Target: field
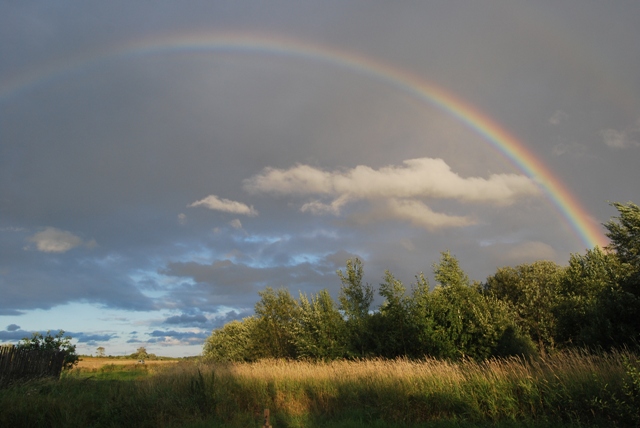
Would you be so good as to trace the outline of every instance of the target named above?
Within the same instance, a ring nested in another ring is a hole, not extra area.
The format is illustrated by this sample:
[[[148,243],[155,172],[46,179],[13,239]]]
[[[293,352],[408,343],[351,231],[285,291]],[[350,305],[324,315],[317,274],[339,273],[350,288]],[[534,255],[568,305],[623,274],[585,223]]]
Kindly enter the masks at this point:
[[[64,374],[61,380],[38,380],[15,385],[0,391],[0,426],[64,426],[209,427],[262,427],[264,409],[270,409],[272,427],[473,427],[488,426],[511,427],[535,427],[638,426],[640,403],[638,361],[635,355],[627,353],[593,354],[570,352],[535,361],[518,359],[451,362],[432,360],[376,360],[317,363],[275,360],[237,364],[206,364],[190,361],[137,365],[131,360],[118,365],[112,360],[99,368],[100,360],[84,361],[82,366]]]
[[[86,370],[99,369],[107,365],[126,366],[134,366],[138,364],[138,359],[132,359],[110,358],[104,357],[82,357],[75,369]],[[145,360],[145,365],[152,366],[162,366],[176,363],[180,360],[172,359],[164,359],[160,360]]]

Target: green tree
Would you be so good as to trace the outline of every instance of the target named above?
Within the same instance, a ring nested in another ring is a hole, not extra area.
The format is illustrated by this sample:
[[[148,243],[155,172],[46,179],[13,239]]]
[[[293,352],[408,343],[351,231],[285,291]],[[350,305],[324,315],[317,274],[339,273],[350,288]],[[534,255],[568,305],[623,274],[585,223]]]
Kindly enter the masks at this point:
[[[624,329],[615,320],[623,316],[629,307],[624,301],[626,293],[620,287],[620,282],[628,276],[627,269],[615,253],[602,251],[598,246],[583,254],[572,254],[560,285],[560,300],[556,308],[556,315],[558,319],[558,340],[565,346],[573,345],[608,348],[624,342],[629,336],[628,327]]]
[[[449,251],[441,252],[441,257],[439,262],[433,264],[433,270],[436,282],[443,286],[469,286],[469,279],[465,272],[460,268],[459,263],[456,257],[451,255]]]
[[[436,357],[453,358],[464,356],[481,359],[499,355],[528,354],[532,351],[530,342],[515,323],[507,306],[496,299],[482,294],[479,285],[470,285],[468,277],[460,267],[457,259],[448,252],[443,252],[439,263],[434,264],[434,275],[439,284],[430,295],[428,313],[433,319],[431,335],[431,350]]]
[[[252,335],[252,331],[255,327],[257,320],[254,316],[242,319],[242,321],[234,320],[226,324],[221,328],[213,330],[212,334],[206,339],[203,350],[203,356],[205,360],[215,361],[219,362],[226,361],[250,361],[254,359],[253,350]]]
[[[338,269],[337,273],[341,281],[341,288],[339,296],[340,309],[348,320],[361,320],[366,318],[369,314],[370,307],[374,296],[373,288],[368,284],[363,284],[362,280],[364,272],[362,260],[356,258],[353,260],[347,260],[345,273]]]
[[[134,355],[136,356],[135,358],[141,359],[145,359],[147,358],[149,354],[147,352],[146,348],[141,346],[142,347],[139,347]]]
[[[530,264],[522,264],[516,267],[509,267],[501,268],[492,276],[487,279],[484,289],[487,294],[508,303],[516,314],[518,323],[524,332],[528,334],[538,346],[540,352],[544,353],[554,348],[557,323],[555,308],[558,303],[560,283],[564,274],[564,268],[551,261],[538,261]]]
[[[411,337],[406,355],[417,358],[427,355],[436,357],[441,354],[436,332],[437,328],[434,315],[432,296],[429,283],[426,277],[421,272],[416,278],[416,282],[412,287],[410,296],[407,303],[409,326],[414,330]]]
[[[614,250],[626,270],[628,274],[626,278],[621,278],[621,287],[627,292],[639,297],[640,295],[640,207],[629,201],[627,204],[617,203],[611,203],[619,212],[619,217],[614,217],[604,224],[605,228],[608,230],[607,235],[611,241],[609,249]]]
[[[377,313],[372,320],[374,327],[377,354],[387,358],[394,358],[400,356],[408,356],[411,350],[411,344],[415,339],[416,330],[411,323],[411,317],[409,303],[409,299],[406,295],[406,287],[388,271],[385,271],[385,281],[379,285],[379,293],[384,299],[384,300]]]
[[[301,293],[299,300],[299,316],[297,321],[294,325],[295,331],[295,341],[298,357],[321,360],[331,360],[346,357],[348,348],[346,322],[338,310],[335,303],[327,290],[322,290],[309,298]]]
[[[600,331],[599,346],[608,347],[618,347],[628,345],[633,345],[637,346],[640,341],[640,324],[638,320],[640,316],[640,207],[631,202],[623,203],[611,203],[618,211],[619,215],[612,218],[604,224],[611,242],[606,249],[613,252],[617,259],[615,263],[608,259],[609,264],[615,272],[610,275],[614,278],[607,281],[598,297],[597,307],[591,312],[592,321],[597,323],[592,325]]]
[[[341,287],[339,295],[339,309],[346,319],[349,338],[351,356],[358,357],[365,357],[369,351],[370,338],[368,324],[370,317],[369,311],[374,297],[373,288],[368,284],[363,284],[362,280],[364,271],[362,261],[357,258],[353,260],[347,260],[345,272],[338,270],[337,273],[341,281]]]
[[[276,291],[272,287],[268,287],[257,294],[262,298],[255,304],[255,310],[257,321],[255,328],[252,332],[252,341],[257,357],[276,358],[297,358],[294,336],[294,326],[297,322],[299,317],[299,307],[297,302],[286,288],[281,288]]]
[[[65,355],[63,363],[63,370],[71,369],[77,364],[80,358],[76,353],[76,346],[71,343],[72,337],[70,336],[65,336],[64,330],[59,330],[57,334],[53,335],[48,330],[45,336],[38,332],[34,332],[30,338],[24,337],[18,344],[16,348],[28,350],[36,350],[40,352],[63,351]]]
[[[105,348],[101,346],[96,349],[97,353],[97,357],[104,357],[105,355]]]

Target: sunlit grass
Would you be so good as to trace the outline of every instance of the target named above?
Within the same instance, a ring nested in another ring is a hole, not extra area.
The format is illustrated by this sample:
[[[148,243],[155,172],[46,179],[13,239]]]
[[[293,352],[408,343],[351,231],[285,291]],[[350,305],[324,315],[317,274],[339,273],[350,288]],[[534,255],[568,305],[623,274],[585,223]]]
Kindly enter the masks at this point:
[[[625,361],[637,361],[633,355],[623,353],[591,354],[575,351],[562,353],[545,359],[527,361],[519,358],[453,362],[428,359],[420,361],[392,360],[341,361],[320,363],[267,360],[254,363],[215,364],[179,363],[162,367],[111,366],[69,373],[59,381],[32,381],[0,391],[0,426],[192,426],[261,427],[264,408],[270,408],[273,427],[407,427],[424,426],[447,427],[492,426],[634,426],[633,407],[625,406],[630,379]],[[132,381],[124,381],[130,376],[144,374]]]

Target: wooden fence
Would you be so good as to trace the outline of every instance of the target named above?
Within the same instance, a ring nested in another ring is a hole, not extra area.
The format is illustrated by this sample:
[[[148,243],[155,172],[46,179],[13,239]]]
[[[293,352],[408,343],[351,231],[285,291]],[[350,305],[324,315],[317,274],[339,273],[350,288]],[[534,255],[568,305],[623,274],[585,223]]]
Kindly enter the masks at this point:
[[[28,350],[22,349],[11,345],[9,346],[0,346],[0,385],[6,384],[19,379],[28,379],[46,377],[50,377],[59,378],[66,353],[65,351],[50,351]]]

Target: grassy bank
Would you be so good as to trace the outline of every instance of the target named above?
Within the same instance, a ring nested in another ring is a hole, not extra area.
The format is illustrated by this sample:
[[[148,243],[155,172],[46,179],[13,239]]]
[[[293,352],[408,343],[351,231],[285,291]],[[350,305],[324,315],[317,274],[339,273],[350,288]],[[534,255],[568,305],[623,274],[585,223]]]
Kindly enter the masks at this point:
[[[270,361],[248,364],[210,365],[183,363],[145,368],[146,373],[132,381],[122,381],[127,366],[112,366],[103,373],[120,373],[111,377],[91,376],[85,368],[71,373],[59,381],[32,381],[0,391],[0,426],[192,426],[261,427],[264,408],[270,408],[273,427],[343,427],[388,426],[395,427],[432,426],[438,427],[503,426],[635,426],[639,423],[638,364],[635,356],[619,353],[596,355],[571,352],[532,362],[516,359],[453,363],[433,360],[415,362],[406,360],[317,363]]]

